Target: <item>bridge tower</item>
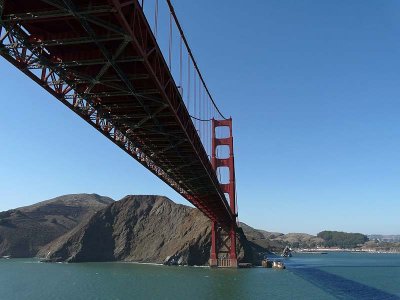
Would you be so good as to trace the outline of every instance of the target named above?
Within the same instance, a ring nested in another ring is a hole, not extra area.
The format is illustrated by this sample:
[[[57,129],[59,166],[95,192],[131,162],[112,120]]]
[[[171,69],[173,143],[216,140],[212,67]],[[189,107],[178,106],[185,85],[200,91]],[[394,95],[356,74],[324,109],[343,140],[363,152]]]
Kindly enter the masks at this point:
[[[218,168],[223,167],[228,168],[229,174],[229,181],[226,183],[219,183],[223,192],[227,197],[230,205],[231,212],[235,217],[235,221],[230,226],[230,228],[222,228],[217,222],[212,220],[211,250],[209,263],[211,267],[237,267],[236,236],[236,230],[237,226],[236,221],[237,214],[236,207],[236,196],[235,175],[233,146],[232,123],[232,118],[222,120],[218,120],[212,119],[212,153],[211,162],[214,170],[218,173]],[[229,157],[217,157],[217,146],[228,146],[229,150]],[[229,130],[229,136],[220,138],[217,138],[216,131],[217,127],[227,127]]]

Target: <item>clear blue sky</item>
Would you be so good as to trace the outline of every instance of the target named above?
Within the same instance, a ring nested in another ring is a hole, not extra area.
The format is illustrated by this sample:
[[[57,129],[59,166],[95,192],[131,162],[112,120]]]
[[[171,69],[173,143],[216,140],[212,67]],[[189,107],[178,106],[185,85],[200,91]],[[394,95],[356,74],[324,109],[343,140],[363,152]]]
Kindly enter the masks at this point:
[[[234,118],[236,169],[240,220],[252,226],[272,231],[316,233],[324,229],[371,233],[400,234],[400,2],[396,0],[376,1],[363,0],[301,1],[296,0],[252,1],[192,1],[174,0],[175,8],[208,84],[223,111]],[[172,190],[7,62],[0,57],[0,121],[0,211],[69,193],[93,192],[119,199],[127,194],[163,194],[180,203],[188,204]]]

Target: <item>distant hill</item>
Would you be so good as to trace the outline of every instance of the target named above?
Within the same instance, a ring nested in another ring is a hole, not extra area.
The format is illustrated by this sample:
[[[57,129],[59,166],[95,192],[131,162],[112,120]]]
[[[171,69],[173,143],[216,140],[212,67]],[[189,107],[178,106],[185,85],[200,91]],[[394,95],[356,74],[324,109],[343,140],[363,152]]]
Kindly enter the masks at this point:
[[[400,235],[386,235],[374,234],[372,235],[368,235],[368,238],[371,240],[376,240],[382,242],[400,242]]]
[[[275,232],[270,232],[263,230],[255,229],[241,222],[241,226],[246,236],[250,241],[267,249],[270,251],[280,253],[287,245],[293,248],[313,248],[322,244],[324,239],[315,236],[304,233],[290,233],[286,234]]]
[[[355,248],[363,244],[368,241],[368,237],[366,235],[359,233],[351,233],[335,231],[322,231],[316,235],[323,240],[323,246],[328,247],[351,248]]]
[[[286,245],[288,245],[293,248],[314,248],[321,245],[323,243],[323,239],[319,237],[304,233],[289,233],[278,237],[273,240],[278,241],[279,241]]]
[[[7,255],[14,257],[34,257],[41,247],[64,234],[73,228],[83,220],[91,217],[94,213],[110,204],[114,202],[111,198],[100,196],[96,194],[73,194],[59,197],[45,201],[29,206],[14,209],[0,213],[0,256]]]
[[[28,206],[15,209],[0,213],[0,256],[9,255],[13,257],[31,257],[38,256],[55,261],[79,262],[84,261],[113,261],[164,262],[167,257],[174,257],[183,264],[196,265],[203,265],[208,262],[210,251],[210,221],[199,210],[183,205],[177,204],[165,197],[153,195],[129,195],[118,201],[94,194],[73,194],[59,197]],[[303,233],[290,233],[286,234],[255,229],[244,223],[240,223],[241,230],[239,230],[240,259],[257,264],[264,255],[269,252],[281,253],[285,246],[296,248],[314,248],[320,246],[350,246],[362,244],[366,239],[365,235],[325,231],[316,236]],[[370,242],[364,244],[363,249],[377,249],[386,251],[399,249],[400,244],[389,244],[385,241],[377,241],[389,237],[373,235]],[[392,240],[397,236],[390,236]]]
[[[240,224],[249,241],[255,244],[263,247],[273,252],[279,253],[284,249],[285,245],[295,249],[298,248],[314,248],[319,247],[351,249],[356,248],[367,250],[385,251],[400,252],[400,235],[371,235],[367,236],[360,233],[350,233],[334,231],[323,231],[317,234],[316,236],[304,233],[290,233],[286,234],[275,232],[270,232],[263,230],[255,229],[243,223]]]
[[[283,250],[285,246],[285,245],[278,241],[278,242],[272,239],[276,237],[284,234],[278,233],[273,233],[262,230],[255,229],[246,224],[242,222],[241,221],[240,226],[249,241],[261,247],[266,249],[270,252],[279,252]]]

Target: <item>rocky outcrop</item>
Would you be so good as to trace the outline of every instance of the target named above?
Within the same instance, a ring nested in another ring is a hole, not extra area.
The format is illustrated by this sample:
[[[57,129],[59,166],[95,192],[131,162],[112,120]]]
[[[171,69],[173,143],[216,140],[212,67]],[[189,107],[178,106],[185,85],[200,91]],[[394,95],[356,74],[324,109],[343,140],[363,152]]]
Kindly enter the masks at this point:
[[[115,201],[110,198],[101,196],[94,194],[74,194],[59,197],[32,205],[3,212],[0,212],[0,256],[4,256],[9,255],[13,257],[34,257],[37,253],[39,249],[50,242],[68,232],[79,224],[84,220],[89,218],[95,213]]]
[[[161,263],[191,265],[204,265],[208,263],[210,251],[210,221],[199,210],[182,205],[176,204],[167,198],[160,196],[128,196],[121,200],[96,213],[93,217],[70,232],[45,247],[39,254],[51,261],[83,262],[90,261],[127,261]],[[254,259],[253,249],[241,232],[240,237],[241,251],[240,258],[250,260]]]
[[[162,196],[127,196],[121,200],[116,202],[109,198],[93,194],[76,194],[63,196],[28,206],[0,213],[0,256],[25,257],[32,257],[37,256],[54,261],[80,262],[87,261],[129,261],[174,264],[193,265],[207,265],[210,252],[210,221],[199,210],[183,205],[179,205]],[[260,253],[267,251],[263,246],[248,240],[240,228],[238,235],[238,244],[240,251],[239,257],[242,261],[256,263],[260,261]],[[246,231],[256,235],[258,231],[247,226]]]

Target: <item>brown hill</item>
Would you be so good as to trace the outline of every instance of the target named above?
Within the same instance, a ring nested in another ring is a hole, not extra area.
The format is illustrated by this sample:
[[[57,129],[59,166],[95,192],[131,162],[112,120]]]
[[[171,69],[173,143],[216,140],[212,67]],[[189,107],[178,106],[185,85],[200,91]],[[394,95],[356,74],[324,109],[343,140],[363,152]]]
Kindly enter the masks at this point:
[[[244,233],[249,241],[267,251],[268,252],[274,252],[279,253],[283,250],[286,245],[280,241],[275,241],[274,239],[284,235],[281,233],[276,233],[268,232],[263,230],[255,229],[251,227],[244,223],[240,223],[241,228],[242,228]]]
[[[174,257],[180,264],[197,265],[204,265],[208,262],[210,251],[210,221],[198,210],[182,205],[176,204],[167,198],[160,196],[128,196],[99,211],[91,218],[63,236],[43,248],[39,255],[53,261],[81,262],[86,261],[126,261],[163,263],[167,258]],[[257,256],[255,252],[260,250],[253,247],[242,234],[240,238],[241,248],[240,258],[249,261],[253,261]]]
[[[274,238],[273,241],[280,242],[293,248],[315,248],[316,246],[320,246],[323,244],[324,240],[316,236],[310,235],[311,234],[299,233],[290,233]]]
[[[274,232],[270,232],[263,230],[255,229],[243,223],[241,223],[244,233],[249,241],[266,249],[269,251],[274,252],[280,254],[286,246],[290,246],[292,248],[313,248],[319,245],[323,245],[324,240],[316,236],[311,235],[304,233],[290,233],[286,234]]]
[[[94,213],[115,201],[110,198],[101,196],[94,194],[74,194],[59,197],[32,205],[11,210],[0,213],[0,256],[7,255],[14,257],[31,257],[35,256],[40,248],[48,243],[64,234],[76,226],[83,220],[91,217]]]

